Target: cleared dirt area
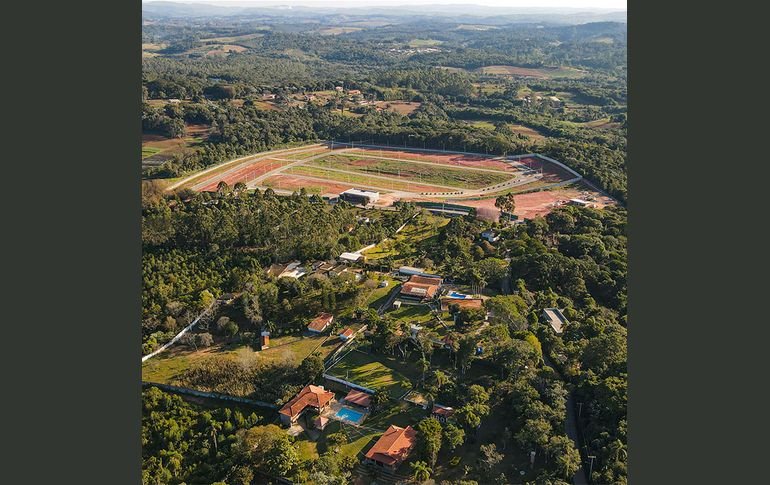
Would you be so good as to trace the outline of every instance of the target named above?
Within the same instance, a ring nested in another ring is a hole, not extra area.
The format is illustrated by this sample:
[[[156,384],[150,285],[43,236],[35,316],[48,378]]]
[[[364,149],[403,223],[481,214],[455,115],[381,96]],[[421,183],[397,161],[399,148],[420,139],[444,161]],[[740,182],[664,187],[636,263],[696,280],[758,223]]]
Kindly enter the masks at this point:
[[[352,185],[330,181],[323,181],[301,177],[302,176],[286,175],[281,174],[269,177],[262,182],[261,185],[275,189],[282,190],[298,191],[304,187],[308,193],[322,195],[329,193],[337,194],[353,187]]]
[[[544,161],[538,158],[525,158],[518,160],[518,162],[533,170],[539,171],[542,170],[543,176],[542,181],[548,183],[556,183],[561,182],[575,178],[575,175],[559,166],[549,162]]]
[[[515,124],[507,124],[508,128],[514,133],[522,134],[536,141],[541,141],[546,139],[546,137],[535,130],[529,127],[523,125]]]
[[[149,165],[158,164],[172,157],[176,154],[180,153],[205,141],[211,131],[211,127],[207,125],[187,125],[185,129],[185,136],[181,138],[169,138],[161,135],[145,133],[142,134],[142,161],[143,165]]]
[[[409,115],[414,111],[422,105],[418,102],[392,101],[377,101],[375,104],[377,107],[395,112],[402,115]]]
[[[516,208],[513,213],[521,218],[530,219],[547,214],[566,203],[570,198],[580,198],[589,201],[599,209],[616,203],[611,199],[599,193],[581,183],[574,186],[516,195],[514,196]],[[495,198],[470,201],[457,201],[458,204],[480,208],[482,207],[494,210],[499,210],[494,206]]]
[[[213,177],[207,181],[201,186],[196,186],[196,189],[202,191],[214,191],[221,181],[225,181],[228,185],[233,186],[235,183],[242,182],[246,183],[268,172],[286,165],[292,162],[273,159],[269,159],[259,160],[233,171]]]

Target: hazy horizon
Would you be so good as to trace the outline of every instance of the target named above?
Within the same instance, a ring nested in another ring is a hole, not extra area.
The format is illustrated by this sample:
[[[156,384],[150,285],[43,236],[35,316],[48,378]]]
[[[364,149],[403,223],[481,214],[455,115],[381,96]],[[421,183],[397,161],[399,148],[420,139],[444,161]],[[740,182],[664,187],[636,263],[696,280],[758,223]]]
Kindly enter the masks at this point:
[[[566,8],[581,8],[627,10],[627,0],[621,0],[142,0],[142,3],[169,3],[192,4],[206,4],[226,7],[273,6],[296,6],[317,7],[321,6],[346,7],[391,7],[425,5],[433,5],[437,6],[446,5],[468,5],[505,8],[551,9]]]

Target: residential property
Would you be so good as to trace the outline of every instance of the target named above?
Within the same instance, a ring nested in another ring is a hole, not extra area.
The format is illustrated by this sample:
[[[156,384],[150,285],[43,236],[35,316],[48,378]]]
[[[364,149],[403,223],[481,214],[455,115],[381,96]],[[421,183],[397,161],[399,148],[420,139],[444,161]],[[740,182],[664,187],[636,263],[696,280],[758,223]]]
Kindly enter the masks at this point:
[[[296,279],[298,279],[304,276],[308,273],[307,269],[305,267],[301,266],[301,262],[295,261],[288,264],[282,272],[278,274],[278,278],[286,277]]]
[[[456,411],[451,407],[443,406],[435,403],[432,409],[431,416],[435,418],[444,424]]]
[[[392,424],[366,454],[364,462],[386,469],[391,472],[395,472],[398,467],[408,456],[415,447],[417,432],[410,426],[403,428],[393,425]]]
[[[350,327],[346,328],[339,334],[339,338],[344,341],[346,341],[350,340],[354,337],[355,333]]]
[[[342,261],[351,262],[355,262],[362,261],[365,259],[363,255],[359,253],[349,252],[344,252],[338,257]]]
[[[428,273],[422,268],[413,267],[407,266],[401,266],[398,271],[399,275],[404,276],[411,276],[415,275],[419,276],[430,277],[438,278],[440,276],[433,274]]]
[[[500,238],[499,234],[497,234],[493,231],[491,230],[487,230],[481,233],[481,237],[491,243],[497,242]]]
[[[352,204],[359,205],[367,205],[375,203],[379,200],[379,192],[353,188],[352,188],[340,193],[339,198]]]
[[[313,320],[309,323],[307,327],[308,331],[315,333],[322,333],[333,322],[334,318],[332,314],[323,312],[319,315]]]
[[[462,298],[462,299],[447,297],[442,297],[440,300],[440,305],[441,311],[448,311],[451,305],[457,305],[461,309],[483,309],[483,299],[479,298]]]
[[[320,413],[325,410],[334,399],[334,393],[329,391],[325,390],[323,386],[308,385],[301,390],[298,394],[284,405],[279,411],[280,418],[282,423],[289,426],[296,423],[298,418],[307,410],[311,409]]]
[[[371,395],[365,392],[356,390],[352,390],[345,396],[344,400],[348,403],[356,405],[364,408],[368,408],[371,404]]]
[[[543,310],[543,316],[547,322],[557,334],[561,334],[563,331],[563,327],[568,323],[569,323],[560,310],[556,308],[547,308]]]
[[[422,302],[434,299],[443,281],[440,277],[430,277],[414,275],[406,282],[402,286],[400,292],[400,298],[406,302]]]

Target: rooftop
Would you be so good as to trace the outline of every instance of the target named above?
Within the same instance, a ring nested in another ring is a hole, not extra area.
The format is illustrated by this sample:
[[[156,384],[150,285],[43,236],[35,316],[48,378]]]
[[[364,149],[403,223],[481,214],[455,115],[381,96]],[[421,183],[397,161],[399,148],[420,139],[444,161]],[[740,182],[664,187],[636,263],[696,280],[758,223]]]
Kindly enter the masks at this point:
[[[322,386],[308,385],[301,390],[298,394],[284,405],[279,411],[279,413],[292,417],[299,415],[306,407],[311,406],[316,408],[320,408],[326,405],[330,400],[334,398],[334,393],[325,390]]]
[[[563,326],[569,323],[560,310],[556,308],[545,308],[543,312],[550,325],[556,333],[563,333]]]
[[[410,426],[403,428],[393,425],[392,424],[366,454],[366,458],[380,462],[387,465],[394,465],[403,461],[408,455],[416,443],[416,436],[417,432]]]
[[[366,190],[362,189],[351,188],[340,193],[343,194],[347,194],[363,196],[372,197],[379,197],[379,192]]]
[[[330,323],[331,323],[334,318],[332,314],[328,313],[321,313],[313,320],[308,324],[308,328],[312,330],[321,331]]]
[[[345,401],[364,407],[368,407],[371,403],[371,396],[367,393],[360,391],[355,390],[351,390],[345,397]]]

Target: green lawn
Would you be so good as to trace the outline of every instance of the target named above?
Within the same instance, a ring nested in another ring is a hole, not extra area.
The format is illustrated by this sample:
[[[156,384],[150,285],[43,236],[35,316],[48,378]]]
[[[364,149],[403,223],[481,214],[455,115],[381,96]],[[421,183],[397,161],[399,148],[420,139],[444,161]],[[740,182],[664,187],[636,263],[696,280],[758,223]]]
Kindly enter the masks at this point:
[[[388,281],[388,286],[384,287],[378,287],[372,290],[366,301],[366,306],[370,308],[377,309],[387,300],[388,296],[395,286],[401,283],[400,282],[388,275],[380,275],[380,280]]]
[[[440,229],[448,223],[450,219],[444,217],[425,214],[412,219],[402,231],[393,238],[386,240],[363,253],[369,260],[373,260],[382,259],[391,256],[398,261],[402,261],[413,256],[416,252],[415,245],[432,237],[437,237]],[[401,247],[404,243],[408,243],[406,247]]]
[[[352,154],[335,154],[308,163],[314,166],[344,170],[382,176],[393,176],[403,180],[409,180],[413,183],[433,184],[461,188],[480,188],[501,183],[513,177],[511,173],[500,171],[485,171],[459,168],[438,164],[416,163],[409,161],[370,158],[371,156]]]
[[[396,360],[376,355],[370,355],[357,351],[352,351],[341,361],[326,372],[332,375],[341,378],[371,389],[384,389],[392,398],[399,398],[407,392],[411,387],[409,379],[395,368],[399,366],[401,371],[407,370],[409,366],[397,365]]]
[[[429,306],[424,304],[416,305],[408,305],[404,304],[400,308],[387,312],[386,315],[390,316],[394,319],[408,323],[424,324],[434,319],[434,317]]]
[[[157,147],[146,146],[142,146],[142,159],[147,158],[158,153],[162,151],[162,149]]]

